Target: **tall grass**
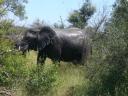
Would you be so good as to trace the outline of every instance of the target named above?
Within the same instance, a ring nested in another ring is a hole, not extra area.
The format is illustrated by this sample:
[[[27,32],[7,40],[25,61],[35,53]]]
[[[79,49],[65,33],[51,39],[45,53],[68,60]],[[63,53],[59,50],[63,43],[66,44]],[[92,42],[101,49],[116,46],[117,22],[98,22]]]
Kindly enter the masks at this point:
[[[76,66],[70,63],[67,63],[61,62],[61,65],[59,66],[58,73],[58,77],[56,83],[57,81],[58,86],[55,86],[48,94],[48,96],[71,96],[72,93],[73,95],[73,90],[71,90],[77,87],[77,86],[81,86],[85,84],[87,80],[85,78],[86,74],[85,76],[85,68],[82,66]]]
[[[3,59],[4,63],[4,66],[0,68],[1,69],[0,78],[0,84],[5,88],[9,86],[11,88],[7,89],[10,90],[12,95],[17,96],[74,96],[75,91],[74,90],[79,87],[77,86],[82,86],[86,84],[87,81],[85,72],[86,68],[83,66],[78,65],[74,65],[70,63],[61,62],[60,66],[57,65],[59,64],[53,64],[51,60],[49,59],[48,58],[43,66],[41,66],[37,67],[36,61],[37,55],[37,53],[33,51],[26,53],[26,57],[21,55],[20,53],[13,54],[9,54]],[[3,73],[1,72],[8,73],[4,75],[3,74]],[[0,87],[1,89],[1,85]]]
[[[88,79],[87,81],[85,72],[86,68],[87,67],[78,65],[74,65],[71,63],[61,62],[60,66],[52,64],[52,61],[49,59],[48,58],[43,66],[43,72],[48,72],[49,69],[50,71],[52,67],[54,69],[56,73],[52,73],[55,74],[56,74],[56,79],[54,83],[54,86],[51,86],[50,90],[44,95],[47,96],[72,96],[70,95],[74,96],[73,94],[74,90],[80,86],[84,86],[87,83]],[[32,51],[27,54],[27,63],[26,67],[27,66],[29,70],[35,69],[38,66],[34,63],[36,63],[36,52],[35,52]],[[43,96],[40,94],[38,94],[38,96]],[[50,74],[49,76],[51,76]]]

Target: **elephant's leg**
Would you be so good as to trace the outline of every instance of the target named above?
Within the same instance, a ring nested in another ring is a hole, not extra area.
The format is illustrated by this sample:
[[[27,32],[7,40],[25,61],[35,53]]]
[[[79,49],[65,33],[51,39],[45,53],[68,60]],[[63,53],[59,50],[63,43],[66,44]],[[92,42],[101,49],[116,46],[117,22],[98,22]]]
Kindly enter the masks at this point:
[[[37,58],[37,64],[44,64],[46,59],[46,57],[44,53],[39,52]]]
[[[57,48],[54,50],[53,49],[54,53],[55,51],[54,56],[51,57],[51,58],[53,62],[53,64],[59,65],[60,67],[61,55],[61,51],[59,47]]]
[[[86,47],[83,52],[81,61],[81,65],[85,65],[88,69],[89,60],[89,58],[90,52],[89,54],[90,51],[88,47]]]

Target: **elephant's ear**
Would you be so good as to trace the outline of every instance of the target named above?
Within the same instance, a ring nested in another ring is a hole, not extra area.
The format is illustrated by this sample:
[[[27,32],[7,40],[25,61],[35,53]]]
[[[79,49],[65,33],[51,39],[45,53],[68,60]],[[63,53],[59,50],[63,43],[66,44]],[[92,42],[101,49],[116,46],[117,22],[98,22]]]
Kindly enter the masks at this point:
[[[47,46],[51,44],[52,44],[52,43],[54,39],[53,39],[56,35],[55,31],[53,30],[49,27],[45,27],[47,26],[43,27],[42,27],[38,35],[38,49],[41,50],[42,50]]]
[[[37,36],[39,37],[38,42],[38,50],[42,50],[47,46],[50,44],[50,38],[46,37]]]

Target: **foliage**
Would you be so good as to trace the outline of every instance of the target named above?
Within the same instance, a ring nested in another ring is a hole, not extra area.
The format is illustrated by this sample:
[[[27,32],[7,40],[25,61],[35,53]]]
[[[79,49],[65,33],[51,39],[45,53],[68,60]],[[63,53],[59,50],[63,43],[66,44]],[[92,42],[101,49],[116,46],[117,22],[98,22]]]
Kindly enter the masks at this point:
[[[95,7],[91,4],[90,0],[86,0],[80,9],[78,10],[73,11],[70,15],[68,20],[74,27],[83,28],[87,25],[87,22],[94,13],[95,11]]]
[[[27,3],[27,0],[0,0],[0,18],[6,15],[10,12],[11,12],[15,15],[19,17],[21,19],[27,18],[25,16],[25,5],[23,4]]]
[[[84,93],[84,95],[91,96],[127,96],[128,92],[128,69],[128,64],[127,66],[128,60],[128,50],[127,52],[128,44],[128,40],[127,18],[128,14],[126,13],[127,7],[128,2],[125,0],[117,0],[116,5],[115,7],[114,5],[114,10],[110,19],[106,24],[104,32],[96,35],[93,39],[94,39],[98,37],[101,37],[99,38],[93,42],[93,55],[89,65],[88,64],[89,70],[87,70],[89,80],[88,85],[87,84],[84,88],[86,89]],[[122,9],[123,7],[123,11],[121,11]]]
[[[16,86],[21,83],[24,82],[25,78],[27,78],[28,70],[26,68],[26,61],[25,57],[21,55],[21,53],[15,51],[17,50],[14,50],[14,42],[13,40],[17,32],[22,31],[18,29],[19,28],[14,27],[13,22],[13,20],[1,19],[0,22],[0,91],[8,89],[10,90],[13,89],[15,90]],[[14,34],[13,35],[11,38],[10,33]],[[5,93],[7,92],[5,91],[4,91]]]
[[[30,73],[29,79],[28,79],[26,84],[26,88],[28,92],[28,95],[31,96],[36,96],[34,95],[39,96],[43,96],[47,94],[50,90],[51,89],[57,84],[55,84],[57,73],[56,67],[57,68],[55,65],[49,68],[45,69],[44,70],[43,66],[39,66]]]
[[[10,12],[17,16],[21,19],[24,19],[25,17],[25,11],[24,7],[25,8],[24,4],[27,3],[27,0],[0,0],[0,86],[8,86],[8,87],[13,85],[16,81],[22,80],[26,75],[26,71],[24,67],[25,67],[25,58],[20,55],[20,53],[16,52],[13,50],[14,46],[13,46],[14,41],[11,40],[13,39],[8,39],[10,38],[6,35],[8,34],[15,31],[15,32],[19,31],[15,28],[14,29],[13,20],[9,20],[1,18],[11,13],[8,12]],[[14,37],[15,36],[11,37],[14,38]]]
[[[1,38],[0,41],[0,54],[1,52],[0,57],[0,67],[1,65],[0,70],[0,86],[3,86],[12,87],[13,83],[14,85],[17,80],[17,82],[19,81],[24,79],[22,78],[25,78],[27,74],[26,72],[28,72],[25,69],[25,58],[18,53],[11,51],[13,49],[12,45],[14,44],[9,40],[4,38]]]

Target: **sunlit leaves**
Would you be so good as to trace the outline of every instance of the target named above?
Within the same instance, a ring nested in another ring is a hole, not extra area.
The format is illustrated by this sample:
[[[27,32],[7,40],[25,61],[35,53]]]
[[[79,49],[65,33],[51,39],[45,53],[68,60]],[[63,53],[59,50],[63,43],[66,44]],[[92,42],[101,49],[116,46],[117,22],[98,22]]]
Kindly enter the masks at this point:
[[[0,3],[0,18],[1,18],[6,15],[8,15],[9,11],[10,12],[17,16],[21,19],[25,19],[26,18],[25,13],[25,5],[27,2],[27,0],[1,0]]]
[[[87,22],[94,13],[95,11],[95,7],[91,4],[90,0],[86,0],[83,4],[81,8],[78,10],[73,11],[69,16],[69,19],[68,20],[74,27],[83,28],[87,25]]]

